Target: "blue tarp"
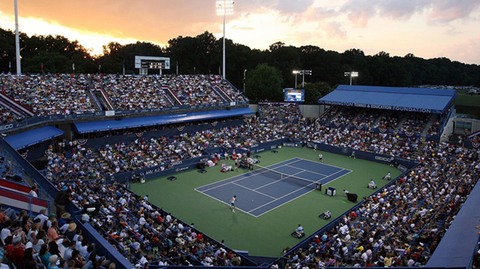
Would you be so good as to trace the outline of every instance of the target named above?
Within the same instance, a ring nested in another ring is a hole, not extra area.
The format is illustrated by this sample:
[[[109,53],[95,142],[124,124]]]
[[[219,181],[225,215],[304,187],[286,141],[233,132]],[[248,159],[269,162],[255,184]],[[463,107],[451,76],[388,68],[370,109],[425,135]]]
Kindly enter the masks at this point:
[[[221,110],[194,112],[175,114],[162,115],[146,117],[129,118],[118,120],[112,120],[88,122],[76,123],[74,124],[77,133],[88,133],[130,128],[135,128],[139,127],[160,125],[195,121],[240,116],[255,113],[250,108],[246,107],[247,108],[238,108]]]
[[[52,126],[46,126],[40,128],[13,135],[6,137],[5,139],[14,149],[18,150],[40,143],[62,135],[65,133],[63,131]]]
[[[319,100],[319,104],[349,106],[370,108],[377,109],[382,109],[441,114],[447,109],[456,97],[456,90],[438,89],[414,88],[380,87],[374,86],[363,86],[339,85],[334,91]]]

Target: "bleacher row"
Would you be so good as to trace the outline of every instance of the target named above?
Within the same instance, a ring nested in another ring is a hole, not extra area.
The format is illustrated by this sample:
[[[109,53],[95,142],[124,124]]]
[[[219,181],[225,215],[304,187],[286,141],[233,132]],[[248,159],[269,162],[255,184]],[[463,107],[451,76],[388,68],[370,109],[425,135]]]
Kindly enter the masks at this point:
[[[94,74],[82,75],[53,74],[41,75],[31,75],[19,76],[7,74],[0,74],[0,86],[2,90],[0,95],[1,115],[1,122],[6,123],[23,120],[33,116],[82,114],[105,110],[132,110],[160,108],[184,105],[207,105],[246,101],[245,97],[231,86],[225,79],[218,75],[185,75],[139,76],[101,75]]]
[[[345,125],[364,126],[369,129],[377,129],[389,130],[393,132],[398,132],[418,134],[439,135],[440,127],[444,122],[441,121],[438,115],[424,113],[387,110],[358,108],[354,107],[331,106],[320,118],[325,123],[329,123],[337,125]]]

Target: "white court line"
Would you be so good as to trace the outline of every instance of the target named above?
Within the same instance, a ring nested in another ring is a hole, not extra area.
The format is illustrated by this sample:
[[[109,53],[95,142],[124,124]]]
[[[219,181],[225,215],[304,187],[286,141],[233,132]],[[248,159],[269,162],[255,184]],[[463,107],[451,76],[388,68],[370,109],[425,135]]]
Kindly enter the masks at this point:
[[[196,190],[200,192],[207,191],[208,191],[227,185],[231,183],[234,183],[241,180],[246,179],[254,176],[259,174],[254,172],[256,171],[250,171],[243,174],[237,175],[233,177],[228,178],[220,181],[208,184],[198,187],[193,190]],[[211,185],[215,185],[214,187],[200,191],[201,190],[197,190],[206,186],[210,186]],[[215,184],[219,183],[224,181],[226,181],[226,183],[218,185]],[[288,161],[290,160],[288,160],[276,164],[280,164]],[[251,173],[254,175],[245,175],[249,173]],[[237,177],[240,179],[235,179]],[[273,165],[277,165],[275,164],[273,164]],[[234,179],[236,180],[231,180]]]
[[[285,202],[277,206],[266,211],[259,215],[257,216],[259,217],[273,210],[301,197],[313,191],[315,189],[313,189],[303,194]],[[343,177],[346,175],[347,175],[353,171],[347,169],[343,169],[335,173],[338,173],[342,171],[349,171],[347,174],[343,175],[332,180],[327,183],[321,185],[325,185],[337,180],[338,179]],[[271,202],[264,204],[254,209],[249,211],[249,212],[253,212],[252,211],[260,208],[273,202],[275,201],[271,201]],[[279,198],[278,201],[280,199],[287,195],[294,193],[295,191],[294,191]],[[305,187],[298,189],[297,191],[304,189]]]
[[[211,198],[229,206],[230,204],[215,197],[203,192],[196,190],[196,191],[201,193]],[[236,206],[236,209],[256,218],[257,216],[254,215],[248,212],[243,210]]]
[[[302,187],[296,190],[282,196],[278,198],[275,198],[262,192],[258,192],[257,189],[265,187],[283,180],[284,179],[275,180],[267,184],[261,186],[257,188],[253,189],[243,186],[236,182],[258,175],[268,172],[268,170],[263,171],[265,172],[256,173],[256,171],[246,173],[239,175],[220,181],[229,181],[227,182],[216,186],[202,191],[198,190],[200,188],[218,183],[211,183],[194,189],[197,191],[204,194],[209,197],[226,204],[229,205],[229,204],[210,195],[205,193],[206,192],[229,184],[233,184],[273,199],[275,199],[249,211],[248,212],[240,209],[239,210],[250,215],[255,217],[259,217],[271,211],[303,196],[309,193],[315,189],[313,189],[305,193],[287,201],[273,208],[268,210],[261,214],[257,216],[249,213],[265,206],[294,193],[302,190],[307,187]],[[305,161],[317,164],[321,164],[338,168],[340,170],[332,174],[323,176],[329,177],[334,175],[343,171],[349,171],[348,173],[342,176],[321,185],[326,185],[354,171],[332,165],[320,163],[305,159],[297,157],[278,163],[270,165],[276,167],[272,169],[267,166],[266,168],[280,173],[287,174],[274,170],[284,166],[291,167],[292,162],[295,163],[301,161]],[[296,175],[303,172],[307,172],[324,175],[313,171],[301,169],[297,167],[292,167],[301,171],[290,175]],[[248,173],[253,173],[247,176]],[[239,177],[239,180],[234,178]],[[325,178],[317,180],[320,181]]]
[[[305,159],[299,157],[297,158],[308,162],[319,164],[325,165],[337,168],[343,170],[347,170],[352,171],[352,170],[337,166],[329,164],[321,163],[316,162],[311,160]]]
[[[313,171],[303,169],[289,165],[284,165],[298,170],[301,170],[303,172],[308,172],[314,174],[320,175],[325,177],[329,176],[328,175],[320,173]]]
[[[270,196],[266,194],[256,191],[256,189],[251,189],[242,185],[235,183],[233,183],[233,184],[248,190],[253,191],[264,196],[268,197],[272,199],[276,199],[276,197]]]
[[[280,181],[281,181],[285,180],[283,179],[279,178],[281,179],[273,179],[275,180],[271,182],[264,185],[258,187],[258,188],[252,190],[255,190],[268,186],[272,184],[274,184]],[[272,171],[282,174],[286,174],[281,172],[280,172],[273,169],[269,170],[266,170],[265,168],[265,172],[261,172],[257,174],[262,174],[266,172],[272,172]],[[294,176],[299,173],[294,173],[296,174],[291,174]],[[263,168],[258,168],[261,169]]]

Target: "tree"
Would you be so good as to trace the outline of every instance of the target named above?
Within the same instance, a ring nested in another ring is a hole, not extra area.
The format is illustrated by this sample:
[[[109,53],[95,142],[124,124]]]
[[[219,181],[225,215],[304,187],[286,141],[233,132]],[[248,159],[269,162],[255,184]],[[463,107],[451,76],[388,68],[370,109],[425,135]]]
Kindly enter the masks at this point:
[[[251,101],[256,102],[264,100],[275,101],[283,101],[282,80],[279,72],[276,68],[272,67],[267,64],[259,64],[255,69],[249,77],[246,83],[246,95]]]
[[[305,104],[315,105],[318,104],[318,100],[332,91],[332,88],[325,82],[318,82],[314,83],[305,83],[305,88],[304,86],[305,92]]]
[[[269,50],[272,52],[280,48],[285,46],[285,43],[283,42],[277,41],[279,42],[276,42],[272,44],[269,46]]]

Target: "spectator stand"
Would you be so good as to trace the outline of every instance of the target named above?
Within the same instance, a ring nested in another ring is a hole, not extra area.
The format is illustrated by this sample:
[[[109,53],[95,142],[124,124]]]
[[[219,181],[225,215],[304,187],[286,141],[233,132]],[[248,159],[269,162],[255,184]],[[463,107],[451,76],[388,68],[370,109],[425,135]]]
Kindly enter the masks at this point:
[[[111,93],[119,103],[114,115],[122,117],[130,117],[135,115],[151,113],[155,114],[172,111],[184,112],[200,109],[210,109],[243,106],[248,105],[248,101],[226,81],[219,84],[228,87],[227,93],[231,93],[234,97],[235,102],[218,102],[208,99],[201,99],[200,96],[210,96],[203,92],[199,95],[196,90],[201,91],[202,87],[195,88],[200,85],[201,81],[206,80],[206,75],[191,76],[189,82],[195,90],[191,91],[195,98],[189,97],[193,102],[178,106],[172,106],[165,100],[162,83],[156,81],[156,77],[145,77],[89,75],[82,75],[76,76],[43,74],[19,77],[11,75],[0,75],[0,84],[4,85],[4,95],[11,99],[18,104],[18,109],[30,109],[26,106],[32,106],[34,114],[19,123],[5,118],[0,126],[4,132],[9,132],[37,124],[43,124],[69,120],[81,120],[108,117],[112,115],[111,111],[103,111],[100,106],[97,110],[96,98],[104,99],[107,103],[111,96],[104,92],[98,98],[89,92],[88,80],[93,81],[93,88],[109,86],[113,89]],[[180,77],[177,83],[181,85],[184,77]],[[137,92],[136,87],[141,88],[141,92]],[[167,82],[171,76],[165,76]],[[133,96],[129,91],[134,91]],[[120,91],[121,95],[115,95]],[[138,103],[140,99],[144,101]]]

